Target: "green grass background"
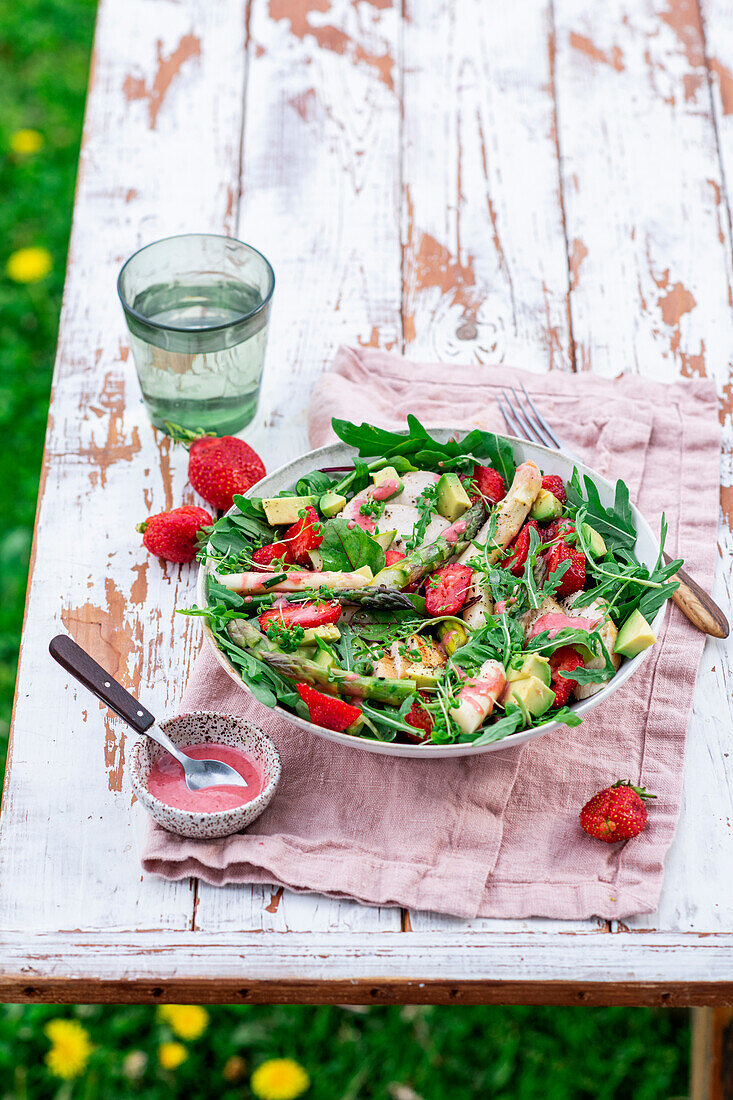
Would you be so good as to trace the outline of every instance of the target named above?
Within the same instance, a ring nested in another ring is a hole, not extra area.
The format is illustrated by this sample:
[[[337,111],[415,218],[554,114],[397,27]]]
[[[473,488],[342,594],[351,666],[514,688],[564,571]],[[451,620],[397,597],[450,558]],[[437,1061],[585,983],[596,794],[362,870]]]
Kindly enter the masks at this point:
[[[157,1066],[157,1046],[170,1036],[152,1008],[78,1006],[70,1010],[35,1006],[0,1006],[0,1099],[55,1097],[230,1097],[249,1096],[248,1072],[266,1057],[287,1056],[300,1060],[312,1077],[311,1097],[346,1100],[372,1097],[415,1100],[399,1086],[410,1088],[424,1100],[452,1097],[485,1097],[494,1100],[572,1100],[576,1098],[650,1100],[686,1095],[689,1036],[687,1013],[641,1009],[451,1008],[372,1008],[359,1013],[337,1008],[263,1007],[214,1007],[205,1036],[190,1045],[190,1058],[172,1075]],[[0,484],[6,488],[0,538],[0,764],[5,757],[35,506],[62,289],[96,0],[0,0],[0,458]],[[96,1046],[87,1075],[69,1087],[51,1078],[42,1061],[48,1046],[42,1025],[58,1014],[80,1017]],[[31,244],[49,248],[54,264],[50,277],[26,288],[12,283],[4,271],[10,252]],[[19,158],[9,153],[10,134],[24,127],[41,131],[46,145],[35,157]],[[221,1069],[232,1054],[242,1055],[248,1065],[242,1081],[230,1085],[222,1080]],[[140,1079],[126,1073],[125,1056],[137,1049],[148,1057]]]

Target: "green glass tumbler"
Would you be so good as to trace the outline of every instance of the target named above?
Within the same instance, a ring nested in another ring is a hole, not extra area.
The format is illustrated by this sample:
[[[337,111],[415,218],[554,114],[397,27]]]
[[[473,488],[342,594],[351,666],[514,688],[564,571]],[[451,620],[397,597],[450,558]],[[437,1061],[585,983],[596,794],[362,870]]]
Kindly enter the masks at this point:
[[[269,261],[253,247],[231,238],[206,234],[188,234],[160,240],[137,251],[124,265],[118,277],[118,292],[126,318],[135,365],[145,404],[153,425],[165,431],[167,422],[192,430],[202,429],[219,435],[235,433],[251,422],[256,412],[263,369],[275,276]]]

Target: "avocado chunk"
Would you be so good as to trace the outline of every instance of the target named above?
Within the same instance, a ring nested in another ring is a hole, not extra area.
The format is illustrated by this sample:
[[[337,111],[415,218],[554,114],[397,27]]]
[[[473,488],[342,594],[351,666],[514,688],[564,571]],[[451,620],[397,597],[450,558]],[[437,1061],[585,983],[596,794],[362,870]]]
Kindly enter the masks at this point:
[[[397,472],[393,466],[388,466],[371,474],[375,489],[381,489],[378,493],[372,492],[373,499],[379,499],[383,500],[388,499],[402,492],[404,487],[402,482]]]
[[[443,648],[448,656],[452,656],[455,652],[469,641],[469,636],[467,630],[457,618],[450,618],[439,623],[437,629],[437,633]]]
[[[538,522],[545,523],[557,518],[561,515],[563,506],[559,499],[550,491],[543,488],[541,488],[530,510],[530,516]]]
[[[325,670],[335,667],[336,661],[333,655],[325,649],[319,649],[313,657],[311,658],[316,665]]]
[[[370,566],[364,565],[352,571],[357,574],[364,576],[368,581],[372,580],[374,576],[373,572]]]
[[[549,658],[536,653],[528,653],[524,658],[518,668],[510,668],[507,673],[507,682],[513,682],[535,676],[549,688],[551,681],[551,672]]]
[[[509,683],[503,697],[505,703],[514,703],[519,706],[524,714],[536,717],[544,713],[554,702],[555,694],[552,689],[535,676],[530,676]]]
[[[323,557],[319,549],[307,550],[308,557],[315,572],[320,572],[323,570]]]
[[[306,508],[315,506],[317,499],[313,496],[263,498],[262,503],[268,522],[272,525],[290,525],[296,523],[300,517],[298,513]]]
[[[316,638],[320,638],[324,642],[338,641],[341,636],[340,630],[335,623],[331,623],[305,629],[301,645],[315,644]]]
[[[471,506],[471,502],[466,491],[457,474],[453,473],[446,473],[441,476],[437,484],[437,512],[452,523],[459,519]]]
[[[322,514],[326,518],[331,518],[343,510],[347,502],[347,498],[340,494],[333,492],[326,492],[321,497],[319,501],[319,508]]]
[[[390,548],[397,534],[397,530],[390,530],[392,531],[379,532],[372,535],[372,538],[386,551]]]
[[[592,553],[596,558],[600,558],[604,557],[607,551],[605,542],[600,533],[593,529],[589,524],[584,522],[581,526],[581,530],[590,547]]]
[[[628,658],[632,658],[655,643],[657,639],[650,625],[637,608],[619,630],[614,648],[615,653]]]

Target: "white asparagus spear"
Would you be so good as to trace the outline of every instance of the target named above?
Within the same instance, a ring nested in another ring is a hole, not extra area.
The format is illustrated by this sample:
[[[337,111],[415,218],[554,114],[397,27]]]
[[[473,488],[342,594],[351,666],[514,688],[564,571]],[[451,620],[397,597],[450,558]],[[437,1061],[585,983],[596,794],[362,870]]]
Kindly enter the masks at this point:
[[[214,574],[216,581],[226,587],[241,594],[292,592],[323,587],[334,589],[346,589],[359,588],[367,585],[371,582],[362,574],[357,572],[333,572],[289,571],[283,579],[274,584],[267,585],[266,582],[271,581],[276,574],[261,572],[246,572],[235,574]]]
[[[505,670],[502,664],[495,660],[488,660],[481,667],[477,676],[466,681],[458,695],[459,704],[456,709],[451,710],[450,714],[463,733],[470,735],[476,731],[490,714],[497,699],[503,690],[506,682]]]
[[[495,528],[492,538],[492,549],[487,556],[490,564],[494,564],[499,558],[501,553],[518,533],[528,514],[542,486],[542,475],[535,463],[528,461],[518,466],[508,493],[496,506],[488,520],[480,530],[475,541],[484,546],[495,524]],[[481,582],[482,575],[476,571],[468,592],[467,605],[462,616],[464,620],[471,629],[477,629],[485,624],[487,615],[493,614],[493,601],[490,593]],[[459,564],[465,564],[479,552],[471,545],[458,559]]]

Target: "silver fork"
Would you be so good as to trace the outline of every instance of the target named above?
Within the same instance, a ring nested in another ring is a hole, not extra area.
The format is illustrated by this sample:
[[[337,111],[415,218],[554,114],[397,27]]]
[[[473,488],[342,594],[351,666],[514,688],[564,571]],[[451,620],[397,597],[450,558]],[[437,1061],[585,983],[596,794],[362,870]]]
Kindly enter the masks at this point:
[[[497,395],[497,401],[503,417],[511,434],[532,443],[538,443],[547,448],[559,451],[573,461],[582,463],[583,459],[564,445],[527,392],[524,384],[520,382],[523,398],[519,396],[514,386],[504,389],[501,396]],[[729,623],[722,610],[704,590],[680,567],[675,576],[680,583],[672,598],[688,619],[703,632],[716,638],[726,638],[729,633]],[[667,564],[673,559],[664,553],[664,559]]]

